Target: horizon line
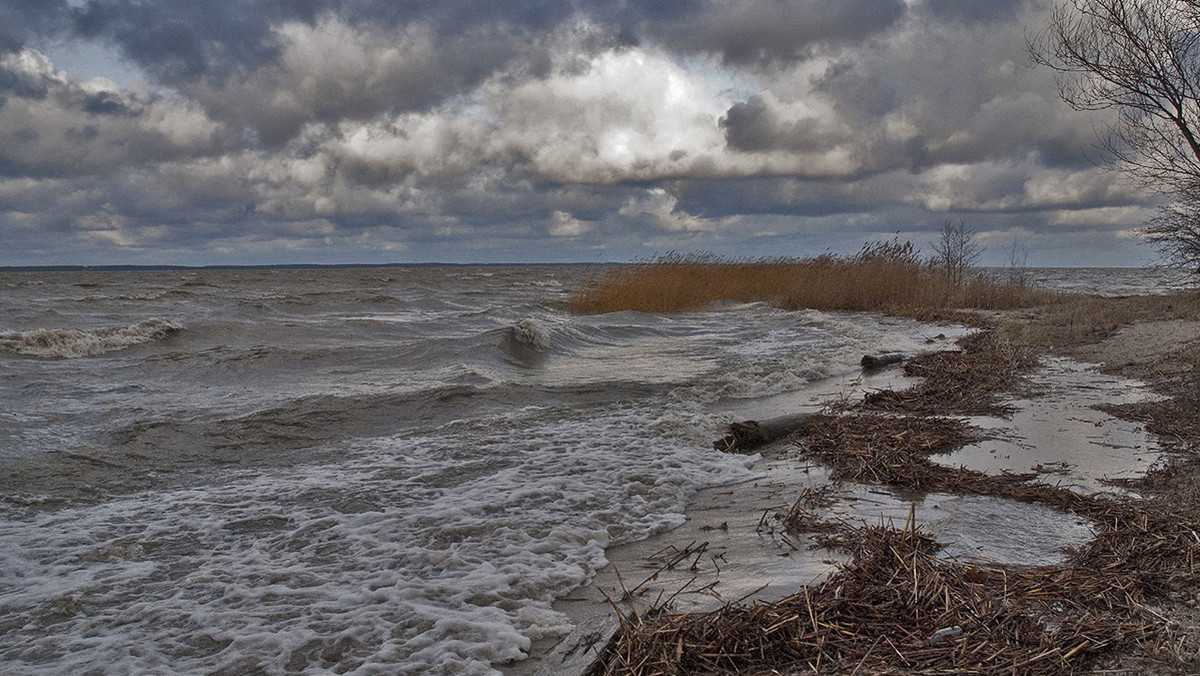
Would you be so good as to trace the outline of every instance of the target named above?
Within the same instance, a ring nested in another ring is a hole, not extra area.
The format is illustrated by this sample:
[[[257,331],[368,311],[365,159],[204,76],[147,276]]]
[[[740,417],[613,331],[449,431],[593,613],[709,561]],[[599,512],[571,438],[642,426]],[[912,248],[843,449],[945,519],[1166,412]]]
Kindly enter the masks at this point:
[[[272,269],[347,269],[449,267],[547,267],[633,265],[654,261],[635,260],[626,261],[590,262],[585,261],[571,262],[471,262],[465,263],[437,262],[383,263],[293,263],[231,264],[102,264],[98,265],[76,264],[19,265],[0,265],[0,273],[17,272],[100,271],[150,271]],[[1021,266],[1026,269],[1154,269],[1166,266],[1148,264],[1144,265],[1105,266],[1089,265]],[[1010,266],[996,266],[980,265],[977,269],[1004,269]]]

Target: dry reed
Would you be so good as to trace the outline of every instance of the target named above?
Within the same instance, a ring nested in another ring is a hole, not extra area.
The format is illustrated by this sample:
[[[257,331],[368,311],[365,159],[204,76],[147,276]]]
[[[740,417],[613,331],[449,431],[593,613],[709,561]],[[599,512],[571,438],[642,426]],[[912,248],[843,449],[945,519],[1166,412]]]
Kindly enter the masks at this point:
[[[893,241],[866,246],[856,255],[847,257],[825,256],[808,259],[773,258],[750,260],[732,260],[706,255],[667,255],[651,261],[617,268],[567,299],[567,309],[577,313],[605,313],[625,310],[665,313],[702,310],[720,301],[767,302],[784,309],[813,309],[827,311],[879,311],[908,316],[919,316],[949,308],[1003,309],[1043,304],[1060,296],[1050,292],[978,276],[963,285],[950,284],[940,270],[918,259],[910,246]]]

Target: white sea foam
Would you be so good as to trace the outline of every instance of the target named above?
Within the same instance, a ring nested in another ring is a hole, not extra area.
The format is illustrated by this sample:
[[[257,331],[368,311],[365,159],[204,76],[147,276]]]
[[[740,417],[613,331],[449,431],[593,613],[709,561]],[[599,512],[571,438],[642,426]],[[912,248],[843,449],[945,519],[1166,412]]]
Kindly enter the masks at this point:
[[[16,353],[43,358],[78,358],[116,351],[162,339],[183,329],[181,325],[167,319],[152,319],[121,328],[108,328],[88,330],[74,329],[44,329],[22,332],[0,333],[0,346]]]
[[[791,313],[792,325],[762,331],[756,336],[722,345],[719,351],[733,358],[722,360],[709,378],[709,386],[719,397],[740,399],[759,398],[797,391],[818,380],[858,372],[862,355],[883,350],[913,354],[930,348],[927,343],[929,327],[872,315],[842,315],[809,311]],[[965,329],[945,327],[941,332],[957,337],[965,333]]]
[[[679,525],[686,496],[700,486],[750,478],[747,458],[720,454],[647,431],[652,422],[620,411],[597,416],[582,412],[533,424],[520,414],[484,425],[460,421],[421,437],[378,439],[338,464],[270,472],[204,488],[137,495],[91,507],[65,510],[0,524],[0,618],[8,631],[0,652],[9,674],[83,673],[102,664],[106,674],[207,673],[223,669],[240,673],[493,674],[495,665],[521,658],[533,640],[569,631],[567,619],[551,609],[552,600],[586,581],[604,563],[605,545],[635,539]]]

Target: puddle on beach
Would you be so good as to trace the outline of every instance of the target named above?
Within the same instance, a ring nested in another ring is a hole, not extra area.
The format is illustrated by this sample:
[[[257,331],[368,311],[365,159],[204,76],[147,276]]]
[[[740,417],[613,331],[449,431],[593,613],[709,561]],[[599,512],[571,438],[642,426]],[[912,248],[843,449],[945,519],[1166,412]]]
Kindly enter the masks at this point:
[[[1093,366],[1062,358],[1050,358],[1031,379],[1037,390],[1036,396],[1012,401],[1015,411],[1011,419],[973,418],[969,420],[995,438],[965,447],[949,454],[931,456],[932,460],[941,464],[994,474],[1004,471],[1019,473],[1032,472],[1042,474],[1042,481],[1067,487],[1081,493],[1120,492],[1102,480],[1132,478],[1143,475],[1160,456],[1162,448],[1141,424],[1115,418],[1093,407],[1102,404],[1123,404],[1151,401],[1157,398],[1142,382],[1099,373]]]
[[[963,560],[978,558],[1007,564],[1028,565],[1049,565],[1061,562],[1065,557],[1067,549],[1082,546],[1096,533],[1087,519],[1044,506],[991,496],[962,496],[932,493],[910,499],[873,486],[853,485],[843,492],[843,497],[825,518],[833,518],[857,525],[883,523],[900,529],[907,523],[911,509],[916,522],[937,541],[945,545],[942,555]]]
[[[610,548],[606,553],[612,565],[599,572],[594,580],[554,605],[577,625],[595,627],[598,619],[613,613],[605,596],[620,601],[623,590],[633,590],[633,606],[640,612],[669,599],[675,611],[711,610],[727,602],[771,601],[781,599],[830,574],[844,555],[811,547],[807,536],[782,534],[775,524],[804,490],[829,485],[827,470],[797,458],[789,442],[775,442],[755,468],[763,474],[752,482],[703,490],[690,499],[685,525],[643,541]],[[1113,489],[1100,479],[1140,476],[1159,456],[1158,444],[1138,424],[1115,419],[1095,409],[1094,405],[1146,401],[1154,396],[1139,382],[1102,374],[1087,365],[1064,359],[1050,359],[1033,378],[1037,395],[1011,402],[1016,409],[1011,419],[977,418],[969,420],[995,437],[932,460],[989,473],[1038,471],[1051,483],[1061,483],[1084,493]],[[1067,549],[1083,545],[1095,535],[1090,522],[1073,514],[1008,498],[938,494],[902,495],[883,487],[847,484],[836,489],[837,501],[817,516],[853,524],[905,526],[911,511],[918,525],[946,547],[943,554],[966,560],[977,558],[1009,564],[1046,565],[1064,561]],[[906,387],[914,382],[893,369],[881,373],[826,381],[802,393],[725,405],[731,419],[767,419],[778,415],[819,410],[821,403],[840,396],[855,398],[870,390]],[[534,658],[505,670],[511,676],[553,672],[553,667]]]

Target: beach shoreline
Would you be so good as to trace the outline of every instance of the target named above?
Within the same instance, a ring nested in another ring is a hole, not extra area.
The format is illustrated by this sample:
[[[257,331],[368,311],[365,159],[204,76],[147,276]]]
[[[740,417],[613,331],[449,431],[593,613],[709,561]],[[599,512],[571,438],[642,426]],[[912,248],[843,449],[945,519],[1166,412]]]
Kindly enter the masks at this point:
[[[635,590],[621,610],[638,612],[639,602],[649,608],[669,597],[675,612],[703,612],[727,602],[775,601],[828,575],[846,557],[827,550],[812,551],[769,524],[763,527],[773,508],[783,512],[802,489],[827,483],[829,470],[812,463],[797,464],[791,443],[775,444],[758,464],[765,476],[753,482],[703,491],[688,503],[688,522],[681,529],[609,551],[611,564],[593,582],[558,603],[578,626],[596,627],[597,598],[618,598],[614,590]],[[1100,415],[1108,420],[1076,421],[1099,426],[1106,424],[1155,428],[1144,412],[1154,401],[1169,402],[1179,394],[1179,379],[1195,368],[1195,361],[1181,358],[1200,335],[1200,322],[1189,319],[1152,319],[1117,328],[1098,340],[1079,340],[1029,346],[1045,361],[1087,364],[1085,371],[1125,389],[1139,386],[1129,378],[1141,380],[1162,396],[1120,402]],[[990,313],[985,323],[1017,336],[1042,319],[1029,312]],[[1172,620],[1175,633],[1182,631],[1189,638],[1196,635],[1190,610],[1195,598],[1182,591],[1174,598],[1161,599],[1178,618]],[[544,656],[506,669],[507,674],[563,673]],[[1149,658],[1162,673],[1161,655],[1147,657],[1141,647],[1105,658],[1136,665]],[[1168,443],[1170,453],[1159,466],[1179,464],[1182,439]],[[1076,398],[1079,406],[1095,412],[1096,394]],[[1046,424],[1065,423],[1070,416],[1056,409]],[[731,552],[748,561],[742,567],[729,561]],[[1095,377],[1074,386],[1094,389],[1097,381]],[[1131,473],[1121,475],[1126,487],[1136,484]],[[616,624],[615,615],[605,602],[611,626]],[[1133,449],[1142,456],[1154,455],[1143,449]],[[1007,400],[1017,399],[1017,393],[1006,393]],[[1153,493],[1153,487],[1141,486],[1141,490]]]

